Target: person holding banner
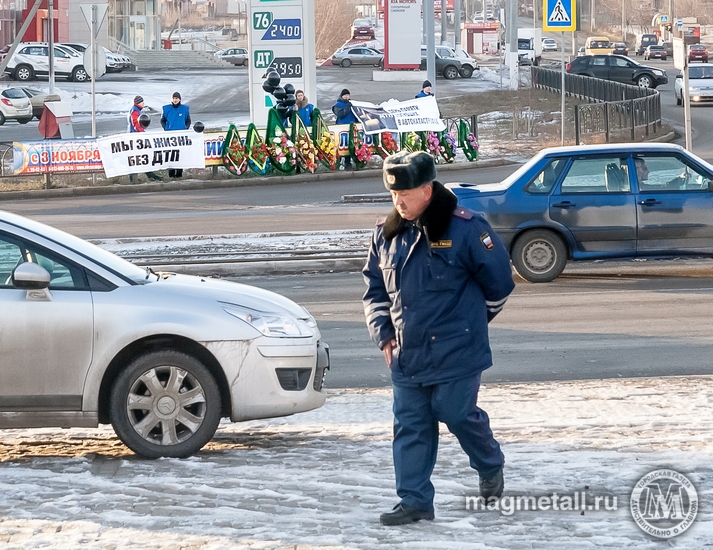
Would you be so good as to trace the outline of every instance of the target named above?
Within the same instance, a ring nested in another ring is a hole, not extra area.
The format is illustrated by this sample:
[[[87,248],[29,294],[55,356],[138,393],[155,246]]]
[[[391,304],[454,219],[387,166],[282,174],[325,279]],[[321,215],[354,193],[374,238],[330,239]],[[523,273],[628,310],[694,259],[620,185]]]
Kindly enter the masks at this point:
[[[142,96],[138,95],[134,97],[133,105],[128,114],[129,131],[130,133],[139,132],[145,132],[145,127],[141,121],[141,116],[144,105],[144,100]],[[146,172],[147,177],[152,180],[158,181],[162,181],[162,178],[154,172]],[[137,183],[138,179],[137,174],[129,174],[129,180],[131,184]],[[144,123],[148,126],[148,122]]]
[[[163,106],[163,110],[161,120],[161,124],[164,130],[169,131],[181,131],[189,129],[191,121],[189,107],[181,103],[181,96],[179,92],[174,92],[172,96],[171,104]],[[182,177],[183,169],[168,169],[169,177],[173,177],[178,178]]]
[[[486,503],[499,499],[504,489],[503,469],[504,456],[491,430],[487,413],[476,406],[482,371],[493,365],[487,325],[501,310],[514,287],[508,251],[485,219],[477,213],[458,206],[456,197],[437,180],[434,158],[424,151],[411,153],[404,151],[385,158],[382,179],[395,207],[387,217],[377,221],[363,275],[367,287],[363,300],[367,326],[372,339],[382,351],[392,379],[394,425],[393,448],[396,488],[400,501],[392,510],[381,515],[382,525],[401,525],[434,518],[434,487],[430,480],[436,461],[439,436],[439,422],[443,422],[456,437],[479,476],[480,495]]]
[[[416,99],[424,97],[432,96],[435,95],[431,92],[432,86],[432,85],[429,80],[425,80],[422,85],[422,89],[421,90],[415,97]]]
[[[338,100],[332,108],[332,112],[336,115],[336,124],[346,124],[357,123],[358,121],[352,110],[352,105],[350,99],[350,94],[349,90],[345,88],[341,92]],[[344,163],[340,166],[340,170],[344,170],[351,167],[351,156],[348,154],[342,157]]]

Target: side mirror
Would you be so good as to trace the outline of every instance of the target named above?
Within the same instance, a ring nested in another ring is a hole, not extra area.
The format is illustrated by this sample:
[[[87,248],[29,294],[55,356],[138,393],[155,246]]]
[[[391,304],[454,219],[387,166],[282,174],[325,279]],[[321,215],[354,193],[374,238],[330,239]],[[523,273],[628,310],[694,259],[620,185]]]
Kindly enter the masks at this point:
[[[29,262],[24,262],[15,268],[12,274],[12,283],[15,288],[27,290],[36,290],[49,288],[51,277],[48,271],[38,264]]]
[[[713,192],[713,179],[709,179],[707,188],[708,192]]]
[[[678,79],[683,78],[683,76],[680,72],[679,74],[677,74],[675,78]]]

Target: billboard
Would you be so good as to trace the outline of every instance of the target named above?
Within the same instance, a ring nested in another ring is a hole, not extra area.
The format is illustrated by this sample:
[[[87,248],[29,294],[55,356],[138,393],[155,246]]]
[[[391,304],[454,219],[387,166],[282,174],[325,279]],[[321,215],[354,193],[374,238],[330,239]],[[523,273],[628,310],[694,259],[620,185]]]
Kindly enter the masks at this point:
[[[419,69],[421,61],[421,16],[422,0],[386,0],[387,9],[385,13],[385,46],[384,69]]]

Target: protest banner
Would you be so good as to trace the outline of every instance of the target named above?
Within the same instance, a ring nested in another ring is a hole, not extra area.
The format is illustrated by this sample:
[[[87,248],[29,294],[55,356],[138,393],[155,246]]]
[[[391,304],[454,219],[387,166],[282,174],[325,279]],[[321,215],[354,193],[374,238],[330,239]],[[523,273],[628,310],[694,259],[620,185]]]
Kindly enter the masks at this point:
[[[430,96],[402,102],[394,101],[384,103],[380,105],[364,102],[352,101],[352,111],[361,123],[366,134],[374,134],[386,131],[402,133],[428,131],[439,132],[445,130],[446,125],[440,118],[440,114],[435,97]]]
[[[204,142],[204,136],[191,130],[154,133],[125,133],[96,139],[106,177],[110,177],[158,170],[179,168],[184,169],[205,167]]]

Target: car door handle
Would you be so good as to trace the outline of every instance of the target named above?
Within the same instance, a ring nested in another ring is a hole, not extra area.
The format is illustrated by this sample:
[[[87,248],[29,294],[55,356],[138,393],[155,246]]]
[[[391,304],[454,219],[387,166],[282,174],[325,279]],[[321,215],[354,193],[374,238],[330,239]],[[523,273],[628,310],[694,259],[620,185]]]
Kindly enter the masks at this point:
[[[659,204],[661,204],[661,201],[651,198],[641,201],[639,201],[638,204],[644,206],[651,206]]]
[[[576,206],[576,203],[572,203],[569,201],[563,201],[563,202],[551,205],[554,207],[567,209]]]

